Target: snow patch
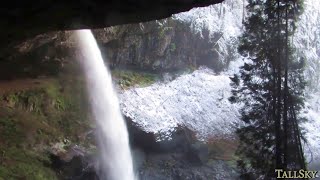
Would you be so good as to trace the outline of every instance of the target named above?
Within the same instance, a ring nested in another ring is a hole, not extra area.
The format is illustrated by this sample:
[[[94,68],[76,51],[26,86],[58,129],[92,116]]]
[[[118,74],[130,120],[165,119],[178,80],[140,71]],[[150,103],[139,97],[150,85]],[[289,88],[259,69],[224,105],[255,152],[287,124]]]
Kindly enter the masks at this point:
[[[310,0],[306,0],[304,3],[304,13],[300,16],[300,20],[297,24],[297,29],[294,35],[293,42],[297,52],[296,55],[303,57],[306,63],[305,76],[309,83],[308,89],[311,91],[319,91],[320,87],[320,39],[320,1]]]
[[[222,32],[225,38],[227,39],[231,37],[238,37],[241,33],[242,23],[242,19],[244,14],[245,8],[243,2],[246,6],[246,1],[240,0],[225,0],[224,2],[206,7],[196,8],[186,12],[180,13],[174,16],[174,18],[181,21],[190,23],[191,28],[193,29],[195,33],[199,33],[203,37],[202,33],[204,29],[208,30],[211,35],[215,32]]]
[[[230,82],[229,76],[225,75],[217,75],[210,69],[202,68],[190,74],[181,76],[171,82],[164,84],[157,83],[145,88],[136,88],[128,90],[121,95],[121,105],[124,115],[130,118],[139,125],[143,129],[148,132],[152,132],[156,134],[167,132],[165,136],[169,137],[170,133],[179,125],[186,126],[197,133],[199,139],[203,139],[214,136],[232,136],[234,132],[234,123],[238,122],[238,110],[236,105],[231,104],[228,100],[231,88],[229,84]]]
[[[226,63],[230,59],[230,55],[235,57],[239,56],[236,50],[238,42],[238,37],[242,32],[242,20],[245,14],[245,9],[244,7],[247,3],[247,1],[239,0],[225,0],[224,2],[206,7],[195,8],[187,12],[179,13],[172,18],[190,24],[190,28],[192,29],[195,34],[199,34],[201,38],[209,38],[209,41],[213,42],[215,50],[219,53],[219,57],[218,61]],[[207,37],[207,33],[209,33]]]
[[[305,137],[308,141],[307,144],[304,144],[304,151],[306,155],[307,161],[313,161],[310,163],[320,163],[320,92],[313,94],[307,99],[307,100],[304,113],[303,112],[302,116],[308,119],[307,120],[306,122],[302,124],[302,127],[305,131]]]

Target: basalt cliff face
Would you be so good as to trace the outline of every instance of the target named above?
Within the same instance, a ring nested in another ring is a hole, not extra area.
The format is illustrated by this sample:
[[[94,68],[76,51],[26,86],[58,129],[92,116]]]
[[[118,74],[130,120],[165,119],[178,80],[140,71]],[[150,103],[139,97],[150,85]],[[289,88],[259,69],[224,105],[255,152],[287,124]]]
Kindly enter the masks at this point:
[[[210,36],[208,30],[204,29],[199,33],[194,33],[189,23],[175,18],[166,19],[136,24],[132,24],[116,26],[93,30],[103,55],[105,59],[111,67],[118,68],[127,68],[159,72],[190,68],[192,69],[201,65],[205,65],[210,67],[217,71],[222,71],[233,57],[231,45],[224,45],[226,50],[222,52],[217,42],[222,36],[222,32],[216,32]],[[10,55],[0,61],[0,64],[3,70],[0,73],[0,79],[33,78],[43,76],[55,76],[69,64],[76,63],[78,51],[74,35],[71,31],[57,31],[39,35],[29,39],[19,44],[12,49]],[[218,60],[227,53],[228,57],[223,57],[224,61]]]

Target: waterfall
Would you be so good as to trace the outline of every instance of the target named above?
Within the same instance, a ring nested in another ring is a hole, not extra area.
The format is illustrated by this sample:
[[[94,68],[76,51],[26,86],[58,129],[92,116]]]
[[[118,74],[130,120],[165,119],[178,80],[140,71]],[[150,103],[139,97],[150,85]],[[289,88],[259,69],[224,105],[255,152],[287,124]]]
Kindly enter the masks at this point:
[[[108,69],[105,65],[96,41],[90,30],[78,30],[77,32],[78,40],[80,45],[82,57],[80,59],[85,73],[90,103],[92,109],[92,113],[97,125],[97,134],[98,146],[100,154],[99,159],[99,175],[100,179],[115,180],[134,180],[133,164],[129,145],[128,134],[126,124],[121,114],[117,94],[113,87],[111,75]]]

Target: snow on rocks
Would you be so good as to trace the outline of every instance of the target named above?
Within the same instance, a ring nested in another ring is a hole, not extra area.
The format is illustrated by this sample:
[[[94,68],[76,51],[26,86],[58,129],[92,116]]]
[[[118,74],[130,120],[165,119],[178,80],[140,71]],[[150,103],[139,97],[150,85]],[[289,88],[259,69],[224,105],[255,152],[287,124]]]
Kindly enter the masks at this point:
[[[184,126],[196,132],[200,140],[213,136],[231,136],[234,131],[233,123],[238,121],[238,108],[227,100],[230,95],[229,75],[215,75],[213,71],[203,68],[195,71],[191,74],[183,75],[168,83],[163,84],[157,83],[145,88],[134,88],[124,92],[121,96],[121,105],[123,113],[147,132],[152,132],[156,134],[161,134],[169,138],[171,134],[178,125]]]
[[[194,8],[192,10],[174,15],[175,19],[185,22],[189,22],[191,27],[195,33],[199,33],[202,37],[203,30],[206,29],[209,31],[210,35],[212,35],[216,32],[221,32],[225,34],[224,38],[228,39],[231,37],[236,37],[241,34],[242,22],[243,15],[245,15],[245,8],[243,8],[248,2],[241,0],[225,0],[224,2],[206,7]]]
[[[311,165],[318,166],[320,167],[320,92],[313,94],[307,99],[305,110],[305,112],[301,115],[305,117],[306,117],[307,121],[306,122],[302,124],[302,128],[304,129],[305,135],[304,135],[307,140],[307,144],[304,144],[304,153],[306,154],[307,162],[311,162]]]
[[[206,38],[215,44],[215,50],[219,53],[219,57],[217,60],[220,62],[226,63],[230,59],[229,55],[238,56],[236,50],[238,42],[238,36],[241,35],[243,27],[242,22],[243,18],[246,14],[244,6],[247,4],[247,1],[239,0],[225,0],[224,2],[206,7],[196,8],[192,9],[189,11],[180,13],[173,16],[174,19],[190,24],[190,27],[195,34],[199,34],[201,38]],[[234,50],[236,51],[229,51]]]
[[[190,74],[183,75],[170,82],[156,83],[148,87],[140,88],[133,88],[124,92],[120,95],[122,112],[135,123],[144,131],[156,134],[158,138],[157,140],[170,139],[172,134],[179,125],[194,131],[200,140],[204,140],[211,137],[231,137],[234,135],[235,125],[240,124],[239,115],[239,106],[230,103],[228,100],[231,91],[229,75],[237,72],[241,63],[238,59],[232,67],[226,72],[217,75],[212,70],[205,68],[201,68]],[[306,107],[302,115],[308,119],[301,125],[304,129],[306,138],[308,142],[304,147],[307,160],[320,161],[320,93],[311,95],[307,100]]]

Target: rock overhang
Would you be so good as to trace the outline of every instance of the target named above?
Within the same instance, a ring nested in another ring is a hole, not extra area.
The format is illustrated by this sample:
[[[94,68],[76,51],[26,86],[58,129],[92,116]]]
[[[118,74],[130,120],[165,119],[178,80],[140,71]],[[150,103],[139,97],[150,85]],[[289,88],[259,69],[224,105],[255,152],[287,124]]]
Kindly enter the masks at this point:
[[[15,0],[11,1],[7,1],[0,9],[0,24],[1,28],[0,33],[1,40],[0,47],[0,57],[4,58],[10,53],[9,49],[20,43],[26,39],[42,33],[60,30],[89,29],[101,28],[116,25],[142,22],[169,17],[173,14],[189,10],[194,7],[201,7],[222,2],[224,0],[158,0],[154,1],[144,0],[104,0],[85,0],[77,1],[73,0],[67,1],[54,1],[44,0],[22,1]]]

